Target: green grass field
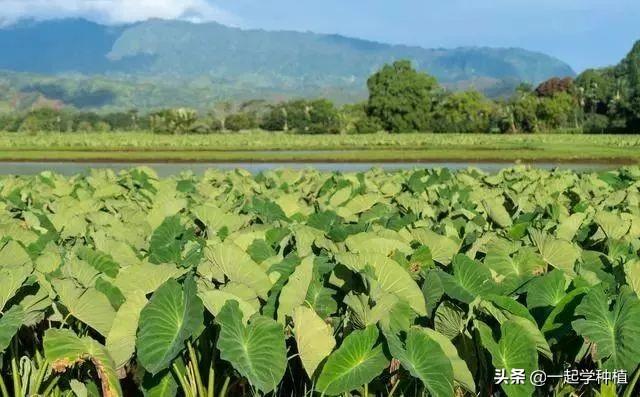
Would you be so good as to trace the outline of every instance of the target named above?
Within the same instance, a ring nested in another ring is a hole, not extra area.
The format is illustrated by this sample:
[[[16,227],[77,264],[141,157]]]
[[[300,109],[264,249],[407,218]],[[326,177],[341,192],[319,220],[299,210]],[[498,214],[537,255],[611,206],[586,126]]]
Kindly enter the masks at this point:
[[[640,163],[640,135],[499,135],[477,134],[383,134],[361,135],[298,135],[257,131],[231,134],[199,135],[161,135],[143,132],[42,134],[28,135],[13,133],[0,133],[0,161],[157,161],[180,162],[257,162],[288,161],[367,162],[434,161],[512,161],[542,162],[546,161]]]

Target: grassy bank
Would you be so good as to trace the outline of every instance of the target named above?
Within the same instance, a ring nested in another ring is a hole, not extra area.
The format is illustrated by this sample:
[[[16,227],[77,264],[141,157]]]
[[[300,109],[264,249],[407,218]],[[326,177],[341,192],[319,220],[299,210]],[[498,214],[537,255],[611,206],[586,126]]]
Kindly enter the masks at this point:
[[[139,132],[117,133],[79,133],[23,135],[14,133],[0,133],[0,161],[212,161],[253,161],[258,162],[281,161],[346,161],[351,162],[380,161],[384,162],[405,161],[577,161],[588,161],[630,163],[640,162],[640,135],[498,135],[476,134],[398,134],[346,135],[295,135],[279,133],[252,132],[232,134],[170,136]]]

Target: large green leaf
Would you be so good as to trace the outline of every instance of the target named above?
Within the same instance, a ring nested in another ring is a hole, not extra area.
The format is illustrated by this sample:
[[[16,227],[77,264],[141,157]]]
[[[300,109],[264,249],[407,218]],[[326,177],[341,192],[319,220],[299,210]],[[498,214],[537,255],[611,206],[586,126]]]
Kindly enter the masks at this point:
[[[153,233],[150,239],[149,252],[150,252],[149,259],[152,263],[160,264],[161,263],[179,263],[181,258],[183,242],[180,238],[186,229],[182,226],[179,215],[167,217]]]
[[[89,288],[85,290],[77,286],[72,280],[66,279],[53,280],[52,283],[61,301],[68,310],[71,315],[94,329],[104,336],[106,336],[111,328],[116,313],[107,296],[93,288]]]
[[[496,285],[493,281],[490,270],[484,265],[474,261],[464,254],[458,254],[453,261],[453,266],[454,274],[452,275],[440,270],[439,274],[445,293],[451,297],[465,303],[471,303],[476,297],[495,292]]]
[[[182,286],[175,280],[171,279],[164,284],[154,293],[149,302],[142,310],[140,314],[138,336],[136,343],[138,358],[143,367],[148,371],[155,374],[168,367],[172,361],[184,347],[185,341],[193,335],[203,322],[203,303],[197,295],[195,282],[191,278],[187,278]]]
[[[32,271],[31,266],[22,266],[20,267],[0,267],[0,311],[2,311],[6,304],[15,294],[18,291]]]
[[[178,385],[171,370],[166,370],[154,375],[146,373],[143,379],[142,387],[144,393],[144,397],[175,397],[178,389]]]
[[[396,296],[410,305],[413,310],[420,315],[426,315],[426,303],[420,287],[416,283],[408,272],[400,265],[392,259],[376,254],[363,256],[365,263],[372,266],[375,274],[375,279],[382,290]]]
[[[244,299],[232,293],[221,290],[210,289],[199,293],[199,295],[206,309],[214,316],[218,316],[227,301],[234,300],[232,301],[237,301],[242,312],[245,322],[259,310],[257,309]]]
[[[296,268],[292,275],[289,276],[287,284],[283,287],[279,296],[279,302],[277,318],[281,322],[285,322],[285,316],[291,316],[295,308],[304,303],[310,283],[311,283],[313,274],[314,256],[310,256],[302,260],[302,261]]]
[[[185,273],[184,269],[179,269],[173,264],[167,264],[155,265],[148,262],[141,262],[121,270],[118,274],[115,281],[115,286],[126,296],[133,295],[141,293],[146,294],[153,292],[171,278],[176,278]]]
[[[148,302],[146,298],[143,294],[129,296],[125,302],[121,305],[114,318],[113,325],[106,338],[106,346],[115,363],[117,368],[124,366],[132,356],[135,350],[136,334],[138,327],[140,315],[142,310]]]
[[[505,370],[507,377],[513,369],[525,370],[525,377],[529,376],[532,372],[538,369],[538,361],[536,347],[534,342],[524,328],[516,322],[510,321],[504,322],[500,328],[501,334],[500,340],[496,342],[493,337],[491,330],[487,325],[477,320],[475,323],[481,338],[482,344],[491,354],[494,367],[498,370]],[[510,384],[510,382],[501,384],[502,388],[509,397],[520,397],[531,396],[534,391],[534,385],[527,380],[522,384]]]
[[[627,283],[636,294],[636,295],[640,297],[640,259],[635,259],[637,260],[632,260],[624,264],[624,269]]]
[[[502,228],[506,228],[510,227],[513,223],[510,215],[505,208],[503,204],[503,200],[499,198],[492,198],[490,199],[482,200],[482,203],[489,217],[497,224]]]
[[[205,248],[205,256],[209,260],[231,280],[237,282],[247,285],[254,290],[259,297],[266,299],[268,293],[272,285],[271,281],[264,270],[260,266],[254,262],[248,254],[232,242],[219,244]]]
[[[262,392],[267,393],[275,389],[284,375],[287,363],[284,331],[282,326],[273,320],[262,316],[253,317],[247,326],[244,325],[243,316],[237,301],[231,300],[225,303],[216,320],[220,326],[220,332],[217,344],[221,358],[231,363],[240,374],[248,379],[253,386]]]
[[[446,397],[454,395],[454,373],[452,359],[444,352],[441,343],[445,341],[437,341],[421,328],[413,327],[407,333],[406,339],[403,343],[391,330],[385,331],[385,335],[390,351],[394,358],[398,359],[404,368],[408,370],[413,376],[419,379],[424,383],[430,394],[436,397]]]
[[[376,345],[379,335],[377,328],[372,325],[363,330],[355,331],[345,338],[339,348],[330,355],[321,372],[316,384],[316,391],[330,395],[336,395],[348,392],[372,381],[389,364],[383,352],[381,345]]]
[[[15,305],[0,316],[0,354],[4,352],[11,342],[11,341],[22,325],[25,317],[25,313],[21,306]]]
[[[111,278],[115,278],[117,275],[120,267],[118,263],[108,254],[85,247],[84,247],[78,251],[79,257],[84,260],[97,270],[103,273]]]
[[[309,377],[312,378],[317,368],[320,364],[331,352],[336,344],[331,326],[323,321],[313,310],[304,306],[300,306],[294,310],[293,318],[295,338],[300,358]]]
[[[575,276],[575,271],[574,266],[576,262],[580,257],[580,252],[578,248],[570,242],[565,240],[554,238],[543,232],[536,230],[530,230],[530,235],[533,242],[538,249],[543,259],[550,265],[565,272],[571,276]]]
[[[421,243],[429,248],[431,252],[433,260],[445,265],[449,265],[453,258],[460,248],[460,244],[447,236],[443,236],[426,229],[417,229],[413,231],[414,237]]]
[[[594,359],[602,361],[605,368],[610,369],[624,369],[632,373],[640,361],[640,307],[640,302],[636,296],[624,291],[615,297],[615,302],[610,310],[609,298],[601,285],[593,288],[584,298],[575,311],[576,315],[584,317],[573,322],[573,327],[578,334],[584,337],[587,342],[593,343],[595,347],[593,351]]]
[[[529,309],[540,307],[555,307],[566,295],[566,290],[567,282],[564,273],[557,269],[549,273],[532,281],[527,288],[527,305]]]
[[[123,395],[121,387],[115,370],[115,366],[105,347],[89,337],[80,338],[71,331],[64,329],[50,329],[45,332],[43,343],[46,358],[55,372],[63,372],[85,361],[91,361],[95,368],[101,383],[103,397],[119,397]]]
[[[438,343],[445,354],[450,361],[452,366],[454,379],[455,382],[469,392],[475,394],[475,384],[474,379],[465,361],[461,359],[455,346],[447,337],[433,330],[426,328],[422,329],[430,338]]]

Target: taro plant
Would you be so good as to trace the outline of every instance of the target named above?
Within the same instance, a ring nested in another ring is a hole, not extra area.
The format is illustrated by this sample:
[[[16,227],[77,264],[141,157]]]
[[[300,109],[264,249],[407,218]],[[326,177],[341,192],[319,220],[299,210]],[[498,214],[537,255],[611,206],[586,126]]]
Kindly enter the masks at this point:
[[[34,176],[0,177],[0,393],[1,397],[33,396],[335,396],[635,396],[639,393],[640,335],[640,167],[595,173],[548,171],[519,167],[488,174],[472,169],[454,172],[445,169],[354,173],[276,170],[253,176],[243,171],[209,171],[199,178],[189,173],[160,179],[153,170],[144,167],[120,172],[96,169],[83,176],[65,177],[49,172]]]

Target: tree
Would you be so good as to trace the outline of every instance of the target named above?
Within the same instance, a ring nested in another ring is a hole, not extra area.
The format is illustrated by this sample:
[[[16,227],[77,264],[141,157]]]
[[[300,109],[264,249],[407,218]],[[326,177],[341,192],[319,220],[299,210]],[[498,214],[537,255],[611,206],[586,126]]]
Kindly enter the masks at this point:
[[[150,124],[152,131],[161,133],[178,134],[184,134],[192,131],[198,120],[197,113],[190,109],[181,108],[179,109],[170,109],[157,112],[150,116]]]
[[[330,133],[335,134],[340,132],[341,128],[339,112],[331,101],[324,99],[310,101],[302,100],[294,100],[271,107],[271,110],[262,118],[261,127],[270,131],[286,131],[291,130],[300,133],[316,134],[325,133]]]
[[[224,124],[228,130],[238,132],[238,131],[247,130],[253,129],[258,127],[257,119],[255,114],[247,112],[248,113],[238,113],[229,115],[225,120]]]
[[[261,128],[268,131],[288,131],[287,118],[287,112],[285,104],[279,104],[277,105],[272,105],[267,113],[262,117],[260,125]]]
[[[604,69],[590,69],[585,71],[576,78],[575,82],[578,92],[580,103],[586,113],[590,113],[607,114],[612,104],[618,97],[617,85],[614,68],[608,68]]]
[[[549,97],[540,98],[536,113],[538,121],[542,124],[542,129],[549,130],[572,127],[577,127],[577,119],[578,105],[574,98],[567,92],[558,92]]]
[[[368,115],[379,120],[384,129],[394,132],[425,131],[429,130],[432,124],[431,110],[432,112],[434,95],[438,88],[438,84],[435,78],[424,73],[420,73],[413,69],[410,61],[398,61],[391,65],[386,65],[379,71],[369,78],[367,84],[369,91],[369,99],[367,109]]]
[[[535,93],[540,97],[551,97],[559,93],[572,93],[574,89],[573,79],[569,77],[562,78],[554,77],[542,83],[536,88]]]
[[[512,113],[512,126],[514,130],[513,132],[519,131],[524,132],[535,132],[539,129],[537,115],[538,101],[536,97],[530,93],[520,93],[510,102],[509,106]]]
[[[631,119],[628,126],[633,129],[640,128],[640,40],[634,44],[632,49],[623,61],[622,64],[626,78],[629,90],[628,101]]]
[[[339,113],[332,102],[326,99],[319,99],[307,103],[305,109],[305,116],[302,124],[298,128],[300,132],[315,134],[339,134],[341,129]]]
[[[434,132],[469,132],[474,133],[489,132],[491,125],[491,117],[493,113],[494,105],[480,93],[476,91],[468,91],[444,95],[438,102],[433,111],[434,125]]]

